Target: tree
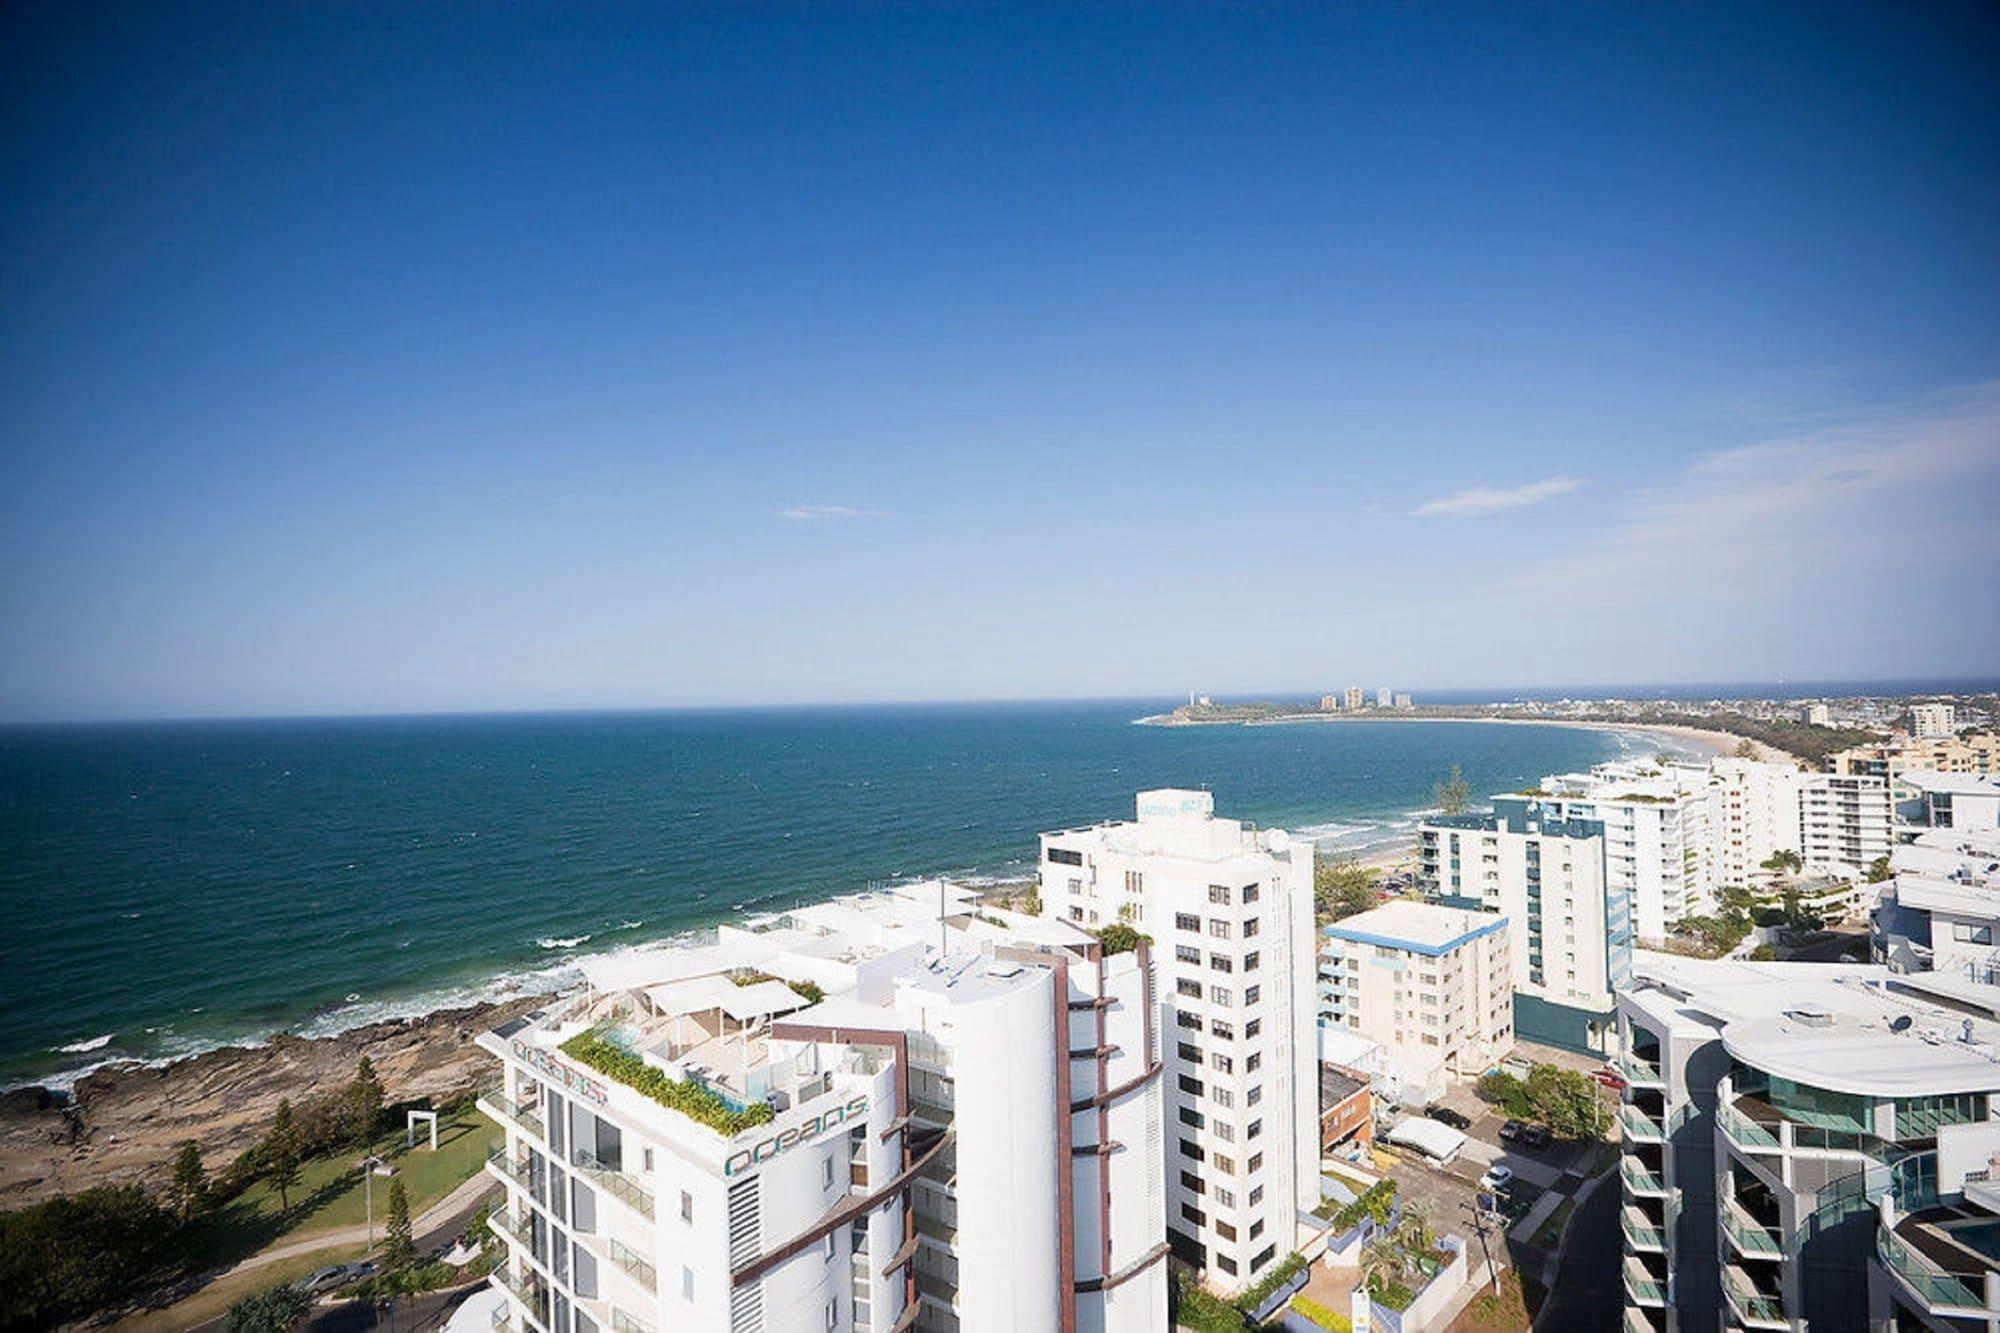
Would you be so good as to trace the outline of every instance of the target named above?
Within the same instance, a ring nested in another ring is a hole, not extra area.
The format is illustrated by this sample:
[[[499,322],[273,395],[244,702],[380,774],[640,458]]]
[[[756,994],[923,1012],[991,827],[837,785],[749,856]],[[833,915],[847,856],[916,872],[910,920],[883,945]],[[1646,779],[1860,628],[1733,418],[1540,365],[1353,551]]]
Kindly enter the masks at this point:
[[[1536,1118],[1542,1121],[1556,1137],[1575,1140],[1597,1138],[1603,1131],[1607,1118],[1603,1107],[1598,1098],[1596,1085],[1576,1071],[1542,1063],[1534,1067],[1526,1081],[1526,1090]]]
[[[1434,803],[1440,812],[1446,815],[1462,814],[1470,806],[1470,788],[1459,766],[1455,764],[1451,768],[1445,780],[1434,787]]]
[[[169,1195],[175,1212],[184,1225],[206,1207],[208,1190],[205,1169],[198,1146],[191,1140],[181,1145],[174,1164]]]
[[[1323,921],[1336,920],[1367,910],[1375,905],[1376,874],[1351,857],[1342,857],[1315,863],[1315,907],[1317,916]]]
[[[1103,954],[1107,957],[1133,951],[1140,942],[1148,938],[1130,925],[1121,922],[1108,925],[1094,933],[1102,946]]]
[[[1884,855],[1877,858],[1869,864],[1866,874],[1867,883],[1879,883],[1889,880],[1892,876],[1891,861],[1889,856]]]
[[[1734,757],[1741,759],[1754,760],[1759,759],[1759,749],[1753,741],[1743,738],[1734,749]]]
[[[240,1299],[229,1307],[224,1320],[225,1333],[290,1333],[310,1312],[311,1298],[297,1287],[289,1284],[282,1284]]]
[[[384,1089],[369,1058],[364,1054],[358,1061],[356,1074],[346,1090],[346,1105],[349,1137],[355,1143],[364,1144],[373,1136],[380,1123],[385,1099]]]
[[[96,1312],[143,1281],[156,1277],[164,1246],[174,1233],[174,1219],[139,1186],[96,1187],[71,1196],[61,1196],[0,1216],[0,1329],[41,1329],[67,1324]]]
[[[1364,1286],[1373,1294],[1399,1279],[1403,1269],[1403,1253],[1392,1235],[1378,1232],[1362,1249],[1359,1263]]]
[[[385,1229],[384,1258],[386,1266],[392,1271],[404,1269],[414,1261],[415,1253],[407,1194],[401,1178],[392,1178],[389,1191],[388,1218]]]
[[[1423,1198],[1411,1197],[1403,1201],[1401,1215],[1394,1233],[1396,1242],[1408,1253],[1423,1253],[1432,1247],[1432,1209]]]
[[[1796,852],[1788,849],[1780,849],[1760,863],[1762,868],[1781,874],[1788,872],[1795,873],[1802,869],[1802,860]]]
[[[271,1184],[280,1193],[282,1210],[289,1211],[289,1190],[299,1182],[301,1150],[299,1135],[290,1099],[280,1100],[272,1126],[264,1141],[263,1164],[265,1173]]]

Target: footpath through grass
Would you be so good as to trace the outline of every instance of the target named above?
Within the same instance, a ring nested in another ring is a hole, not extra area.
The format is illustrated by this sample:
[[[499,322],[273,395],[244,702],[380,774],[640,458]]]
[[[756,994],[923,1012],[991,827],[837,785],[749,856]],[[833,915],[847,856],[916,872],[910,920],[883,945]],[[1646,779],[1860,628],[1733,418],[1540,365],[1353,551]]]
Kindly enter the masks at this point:
[[[234,1264],[274,1244],[309,1239],[313,1234],[363,1225],[367,1219],[368,1186],[360,1161],[371,1154],[385,1159],[403,1182],[413,1219],[482,1168],[489,1141],[497,1132],[497,1126],[470,1107],[439,1120],[437,1151],[430,1150],[428,1133],[420,1127],[415,1146],[406,1150],[401,1130],[382,1135],[365,1150],[353,1150],[303,1163],[298,1182],[289,1190],[290,1208],[282,1210],[279,1193],[261,1179],[190,1232],[187,1247],[194,1268]],[[373,1178],[374,1221],[379,1231],[386,1219],[389,1178]]]

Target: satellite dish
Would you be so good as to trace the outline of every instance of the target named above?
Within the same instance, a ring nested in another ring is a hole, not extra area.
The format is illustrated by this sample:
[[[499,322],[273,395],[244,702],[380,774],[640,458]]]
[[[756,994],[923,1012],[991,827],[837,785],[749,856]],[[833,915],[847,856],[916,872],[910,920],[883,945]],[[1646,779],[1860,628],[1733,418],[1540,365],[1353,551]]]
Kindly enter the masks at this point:
[[[1913,1025],[1913,1019],[1908,1015],[1899,1015],[1892,1020],[1889,1026],[1892,1032],[1900,1033],[1908,1030]]]

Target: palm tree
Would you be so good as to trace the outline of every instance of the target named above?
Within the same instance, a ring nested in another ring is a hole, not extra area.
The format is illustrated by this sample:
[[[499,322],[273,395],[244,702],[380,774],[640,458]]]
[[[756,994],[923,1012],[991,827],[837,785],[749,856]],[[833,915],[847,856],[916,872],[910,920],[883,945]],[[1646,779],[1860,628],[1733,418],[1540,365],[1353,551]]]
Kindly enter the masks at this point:
[[[1363,1285],[1372,1293],[1377,1292],[1384,1286],[1399,1279],[1403,1268],[1403,1254],[1394,1237],[1386,1233],[1378,1233],[1363,1248],[1360,1258]]]
[[[1410,1198],[1403,1202],[1401,1216],[1394,1232],[1394,1240],[1404,1251],[1421,1254],[1431,1249],[1433,1216],[1431,1204],[1421,1198]]]

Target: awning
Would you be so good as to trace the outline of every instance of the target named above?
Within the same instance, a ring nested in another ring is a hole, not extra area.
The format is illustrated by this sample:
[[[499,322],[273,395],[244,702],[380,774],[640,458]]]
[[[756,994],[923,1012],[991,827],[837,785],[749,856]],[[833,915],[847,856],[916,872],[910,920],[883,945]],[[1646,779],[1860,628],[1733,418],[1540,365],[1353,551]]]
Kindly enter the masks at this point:
[[[1395,1145],[1414,1148],[1439,1161],[1448,1161],[1460,1151],[1468,1140],[1465,1134],[1441,1122],[1422,1117],[1409,1117],[1398,1123],[1387,1135],[1388,1141]]]

